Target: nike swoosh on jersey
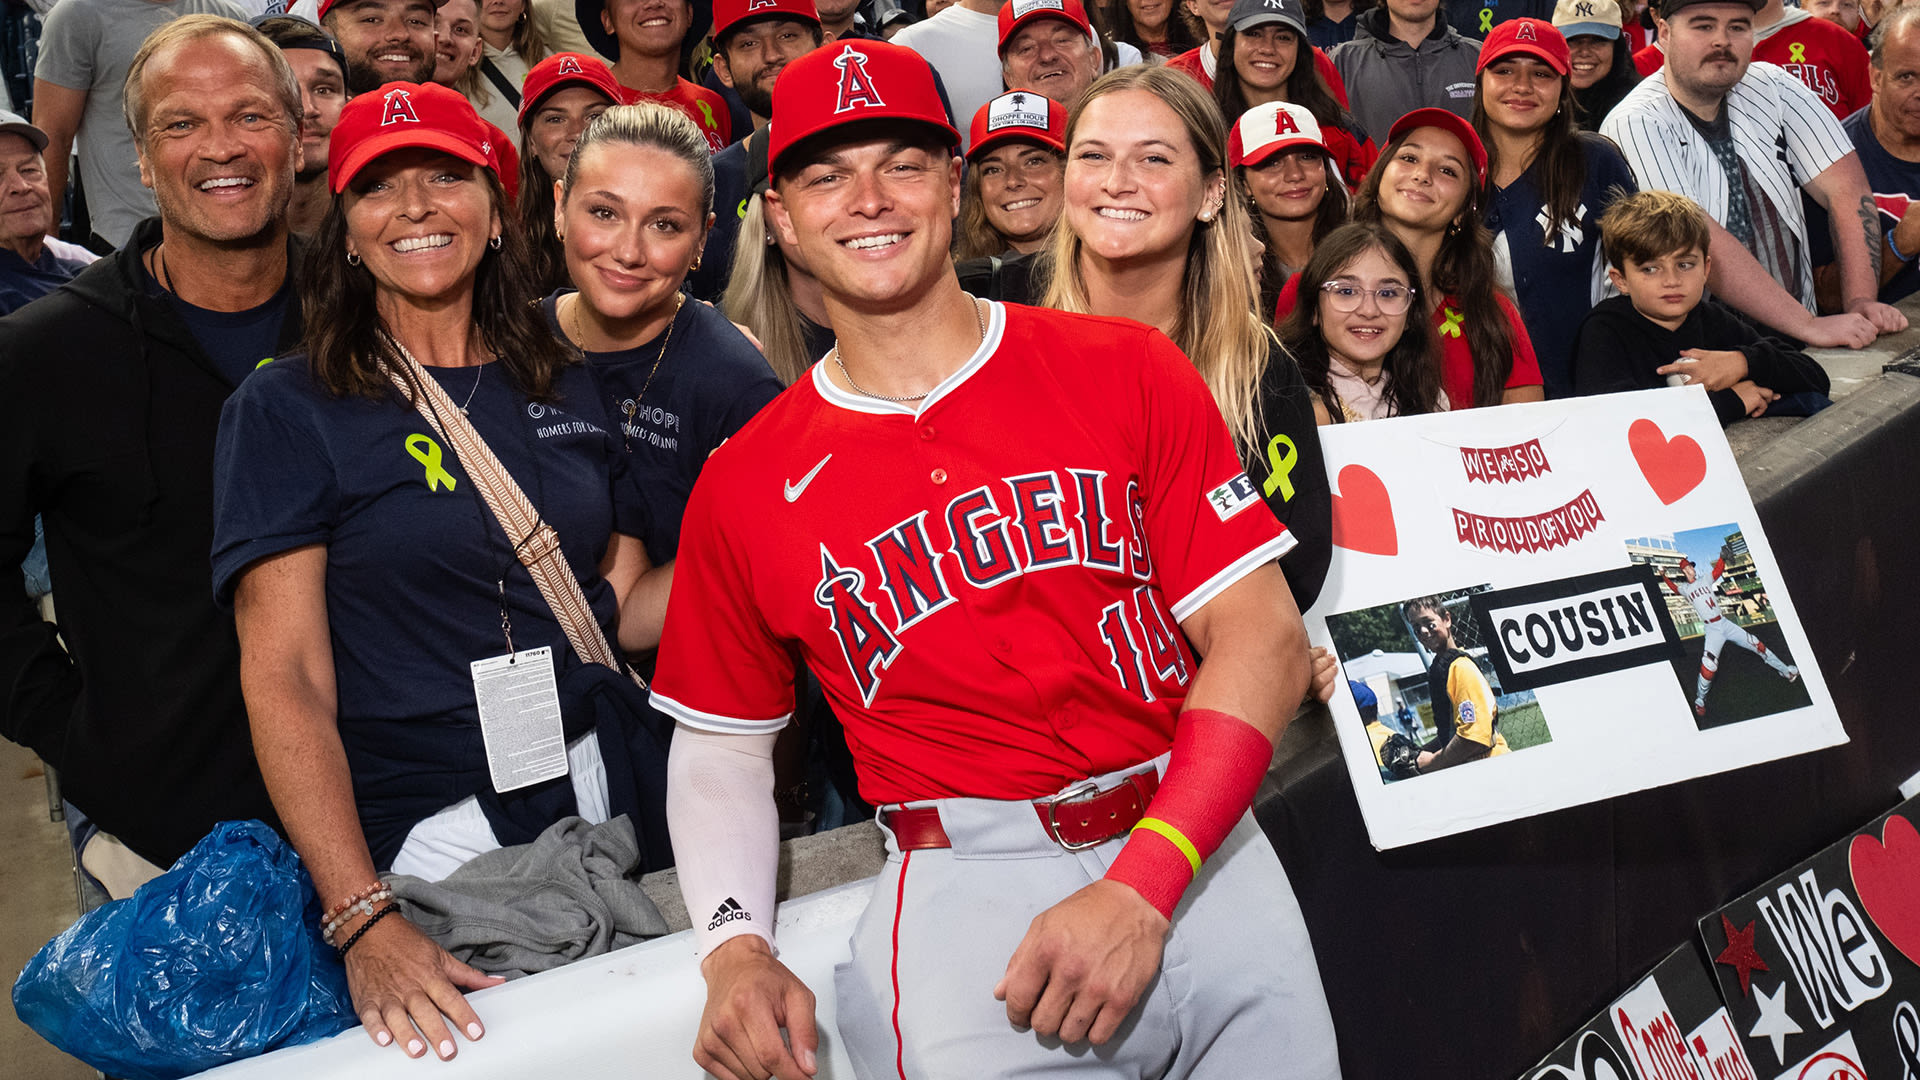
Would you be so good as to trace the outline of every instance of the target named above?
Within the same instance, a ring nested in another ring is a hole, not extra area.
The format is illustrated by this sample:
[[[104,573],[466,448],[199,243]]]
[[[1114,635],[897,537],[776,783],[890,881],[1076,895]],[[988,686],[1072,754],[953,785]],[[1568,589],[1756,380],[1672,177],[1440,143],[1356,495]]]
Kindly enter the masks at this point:
[[[796,484],[790,481],[784,482],[784,494],[787,502],[793,503],[801,496],[814,478],[828,462],[833,454],[830,453],[824,457]]]

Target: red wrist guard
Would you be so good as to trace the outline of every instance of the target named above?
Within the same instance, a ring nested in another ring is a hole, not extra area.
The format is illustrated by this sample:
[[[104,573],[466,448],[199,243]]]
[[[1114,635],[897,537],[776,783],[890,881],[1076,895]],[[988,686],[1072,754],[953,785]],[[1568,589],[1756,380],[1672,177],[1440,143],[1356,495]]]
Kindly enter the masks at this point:
[[[1104,877],[1132,886],[1168,919],[1203,862],[1218,848],[1250,803],[1274,756],[1272,741],[1251,724],[1223,712],[1191,708],[1180,715],[1166,773],[1144,816]]]

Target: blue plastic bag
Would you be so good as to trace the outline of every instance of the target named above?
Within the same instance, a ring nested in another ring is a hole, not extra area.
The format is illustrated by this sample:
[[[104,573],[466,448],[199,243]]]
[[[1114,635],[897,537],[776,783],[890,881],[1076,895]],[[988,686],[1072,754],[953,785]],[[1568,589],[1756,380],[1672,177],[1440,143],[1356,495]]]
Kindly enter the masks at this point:
[[[130,1080],[170,1080],[279,1048],[324,1038],[356,1024],[342,966],[315,928],[320,911],[309,876],[290,847],[260,821],[222,822],[166,873],[145,884],[128,900],[112,902],[88,914],[37,953],[12,987],[18,1017],[53,1045],[109,1075]]]

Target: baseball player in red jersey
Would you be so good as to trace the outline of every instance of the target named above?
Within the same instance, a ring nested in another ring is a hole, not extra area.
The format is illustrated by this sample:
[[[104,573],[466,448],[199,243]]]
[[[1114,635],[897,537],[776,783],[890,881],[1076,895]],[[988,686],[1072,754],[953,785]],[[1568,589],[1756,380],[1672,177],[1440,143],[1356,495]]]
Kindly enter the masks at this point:
[[[1306,931],[1282,869],[1247,810],[1277,736],[1308,683],[1304,632],[1275,560],[1292,545],[1243,473],[1217,408],[1189,362],[1158,332],[1134,323],[976,301],[960,290],[947,253],[961,185],[957,144],[923,59],[889,43],[842,40],[790,63],[777,84],[769,222],[807,256],[840,337],[833,352],[711,457],[688,506],[653,701],[679,722],[670,764],[669,817],[709,993],[694,1058],[720,1078],[803,1077],[816,1071],[812,994],[775,958],[771,936],[777,843],[769,752],[790,711],[797,664],[813,669],[845,725],[865,798],[878,805],[891,853],[836,980],[840,1034],[859,1076],[1119,1074],[1189,1077],[1338,1075],[1333,1033]]]
[[[1799,669],[1780,660],[1761,641],[1722,614],[1716,600],[1716,588],[1724,570],[1724,560],[1716,560],[1709,579],[1698,580],[1695,565],[1690,559],[1682,558],[1680,567],[1685,579],[1685,585],[1676,584],[1661,571],[1661,578],[1673,592],[1689,601],[1702,622],[1705,636],[1694,706],[1696,717],[1704,717],[1706,696],[1711,682],[1717,672],[1719,655],[1726,644],[1730,642],[1755,654],[1790,682],[1799,679]]]

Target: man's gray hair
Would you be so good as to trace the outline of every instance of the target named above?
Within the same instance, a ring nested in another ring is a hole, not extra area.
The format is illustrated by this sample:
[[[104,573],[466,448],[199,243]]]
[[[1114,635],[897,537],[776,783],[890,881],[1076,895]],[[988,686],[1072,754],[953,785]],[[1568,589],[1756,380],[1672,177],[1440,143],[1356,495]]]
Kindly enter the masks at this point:
[[[1911,29],[1920,18],[1920,7],[1910,3],[1904,3],[1885,14],[1881,22],[1874,27],[1869,37],[1870,64],[1876,69],[1883,68],[1884,43],[1886,38],[1897,31]]]
[[[144,152],[148,106],[145,96],[145,72],[153,57],[160,51],[219,34],[230,34],[245,40],[259,51],[273,73],[274,90],[282,105],[288,128],[297,137],[304,109],[297,77],[281,50],[255,28],[238,20],[211,14],[194,14],[180,17],[154,30],[144,41],[131,62],[124,86],[123,113],[137,145]]]

